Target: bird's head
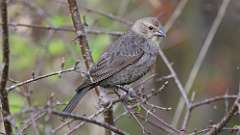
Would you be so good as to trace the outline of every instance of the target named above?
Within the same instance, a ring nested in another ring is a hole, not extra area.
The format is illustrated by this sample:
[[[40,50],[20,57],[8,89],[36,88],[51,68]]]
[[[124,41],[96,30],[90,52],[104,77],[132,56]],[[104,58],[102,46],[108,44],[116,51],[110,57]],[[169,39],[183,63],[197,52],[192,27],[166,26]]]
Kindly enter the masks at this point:
[[[166,37],[166,34],[164,30],[163,31],[163,27],[157,18],[153,17],[146,17],[144,18],[139,19],[132,25],[131,29],[132,31],[140,35],[145,37],[146,38],[151,39],[155,37]]]

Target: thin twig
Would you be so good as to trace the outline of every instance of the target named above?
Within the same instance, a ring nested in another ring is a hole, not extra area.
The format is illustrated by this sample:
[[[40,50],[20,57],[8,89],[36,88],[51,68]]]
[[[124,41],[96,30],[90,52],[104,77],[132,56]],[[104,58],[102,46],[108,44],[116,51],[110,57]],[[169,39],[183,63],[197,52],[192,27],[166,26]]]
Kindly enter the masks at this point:
[[[240,110],[239,106],[240,107],[240,84],[239,82],[238,95],[238,96],[231,108],[229,112],[223,117],[221,121],[212,128],[210,130],[206,135],[216,135],[220,133],[221,131],[225,126],[231,119],[234,116],[235,112],[239,111]]]
[[[81,122],[70,130],[63,135],[69,135],[73,134],[74,131],[78,131],[76,130],[78,129],[82,126],[86,124],[86,122],[85,121],[81,121]],[[102,109],[96,110],[98,111],[93,114],[87,117],[90,119],[93,119],[100,115],[101,114],[105,111],[105,108],[100,108]],[[70,123],[73,121],[69,122]]]
[[[36,29],[46,30],[59,31],[71,32],[75,32],[76,31],[72,28],[66,27],[62,27],[46,26],[33,24],[29,24],[15,23],[8,23],[8,26],[13,27],[22,27]],[[124,33],[123,32],[117,31],[103,30],[99,28],[99,29],[94,27],[94,28],[89,27],[85,27],[86,33],[89,34],[105,34],[115,36],[120,36]],[[0,24],[2,24],[1,22]]]
[[[1,110],[3,118],[9,115],[10,115],[9,105],[8,94],[6,89],[7,79],[8,81],[9,67],[10,60],[9,57],[10,53],[9,44],[9,40],[8,23],[8,19],[7,4],[7,0],[2,0],[1,3],[1,18],[3,23],[2,26],[2,49],[3,67],[1,76],[0,89],[0,96],[2,108],[2,110]],[[12,133],[12,129],[10,121],[6,120],[4,120],[3,123],[4,123],[5,131],[6,134],[11,135]]]
[[[229,100],[227,99],[224,100],[225,108],[225,114],[228,113],[229,107]],[[226,96],[228,96],[229,90],[230,89],[226,90],[225,95]]]
[[[32,112],[29,117],[31,118],[29,118],[30,120],[30,124],[31,122],[30,126],[31,124],[34,131],[34,134],[36,135],[40,135],[39,129],[36,122],[35,116]],[[30,109],[32,107],[31,96],[31,89],[30,91],[28,85],[26,89],[26,95],[25,93],[26,97],[28,106]]]
[[[214,127],[210,127],[208,128],[203,129],[196,131],[196,129],[193,133],[187,134],[190,135],[195,135],[206,134],[206,132],[210,130],[210,129]],[[231,133],[232,134],[234,132],[238,132],[240,129],[240,128],[233,128],[229,127],[225,127],[221,129],[224,131],[227,131]]]
[[[181,129],[185,134],[187,132],[187,128],[192,114],[192,109],[188,109],[186,113],[185,114],[185,118],[184,116],[183,123]],[[196,93],[194,91],[191,98],[191,102],[193,102],[195,98]]]
[[[51,130],[52,135],[53,134],[56,134],[57,131],[62,129],[64,127],[70,123],[71,123],[76,120],[72,119],[69,119],[71,120],[68,120],[63,123],[62,123],[57,127]]]
[[[180,131],[172,126],[173,125],[170,125],[166,122],[160,118],[155,115],[155,114],[150,111],[146,110],[148,109],[146,108],[142,105],[141,104],[141,108],[145,109],[143,110],[149,113],[151,117],[152,116],[154,118],[161,124],[165,127],[171,130],[176,134],[181,134],[181,131]]]
[[[172,76],[173,76],[174,80],[178,87],[178,88],[180,91],[187,106],[188,107],[190,107],[190,103],[185,90],[183,86],[177,76],[176,73],[172,67],[169,61],[164,53],[161,49],[159,49],[159,53],[164,62],[167,66],[170,71]],[[181,14],[188,1],[189,0],[184,0],[180,1],[175,10],[173,14],[165,25],[164,28],[167,31],[167,33],[176,21],[177,19]]]
[[[233,99],[233,100],[237,98],[239,96],[235,95],[224,95],[222,96],[218,96],[210,98],[200,101],[193,103],[192,104],[191,109],[197,108],[197,107],[209,104],[217,101],[226,100]]]
[[[221,23],[225,14],[227,8],[231,0],[223,0],[223,1],[220,8],[219,9],[217,15],[207,36],[205,41],[204,42],[199,54],[195,63],[190,73],[187,81],[185,87],[185,92],[189,93],[191,89],[195,79],[202,64],[204,59],[205,59],[206,55],[211,44],[214,38]],[[176,126],[178,122],[183,110],[182,108],[184,108],[184,101],[185,100],[181,99],[180,100],[178,103],[176,111],[173,120],[173,122]]]
[[[87,118],[89,117],[74,114],[58,111],[48,107],[44,107],[42,108],[29,108],[20,112],[16,113],[12,115],[10,115],[6,117],[4,117],[4,120],[10,120],[14,118],[14,116],[15,116],[28,113],[34,113],[39,112],[39,117],[36,117],[37,120],[41,115],[42,118],[42,115],[40,113],[49,114],[47,115],[51,114],[62,117],[66,118],[75,119],[73,120],[78,120],[93,124],[97,125],[101,127],[109,129],[115,133],[121,135],[126,135],[128,134],[115,127],[111,125],[104,122],[101,122],[92,118]],[[0,122],[2,122],[1,120]]]
[[[225,126],[230,120],[234,115],[235,112],[239,109],[238,107],[239,101],[240,103],[240,98],[238,98],[233,105],[230,110],[222,119],[219,123],[212,128],[210,130],[206,135],[216,135],[221,132],[222,128],[226,127]]]
[[[152,120],[147,120],[147,123],[155,127],[156,127],[161,130],[172,135],[172,131],[166,128],[161,126],[159,123]],[[145,117],[141,115],[137,115],[138,118],[142,120],[146,120],[146,118]]]
[[[165,31],[169,31],[170,29],[182,13],[184,8],[185,8],[186,5],[189,0],[181,0],[178,4],[175,10],[174,11],[174,12],[171,16],[169,20],[168,20],[164,26]]]
[[[21,131],[19,132],[25,132],[31,125],[32,127],[32,122],[31,124],[32,119],[30,118],[31,119],[27,119],[24,123],[22,129],[18,129]],[[34,116],[33,115],[34,121],[36,121],[44,117],[46,114],[45,112],[38,112],[35,114],[33,114]]]
[[[58,71],[43,75],[35,77],[36,78],[33,78],[20,82],[6,88],[8,92],[10,92],[16,88],[32,82],[46,78],[56,75],[57,75],[68,72],[75,71],[76,69],[77,68],[73,67],[71,68],[70,68],[63,70]]]
[[[95,124],[99,126],[103,127],[112,131],[120,135],[127,135],[126,133],[115,127],[107,123],[100,122],[96,120],[87,118],[82,116],[72,114],[58,111],[46,109],[45,111],[52,113],[52,114],[68,118],[72,118],[72,119],[84,121],[90,123]]]
[[[125,19],[123,19],[117,16],[112,15],[112,14],[101,11],[91,8],[84,6],[80,6],[80,9],[82,9],[88,12],[92,12],[102,16],[108,17],[108,18],[113,20],[116,21],[120,22],[121,23],[125,24],[129,26],[133,23],[129,21],[128,21]]]
[[[138,118],[133,112],[131,109],[132,108],[129,108],[125,103],[124,106],[126,110],[132,117],[136,122],[138,126],[142,129],[142,133],[145,134],[147,133],[145,132],[147,132],[145,128]]]
[[[182,95],[183,98],[188,108],[190,108],[191,104],[188,98],[185,90],[176,73],[171,64],[164,53],[160,47],[159,52],[159,53],[161,57],[171,73],[171,75],[172,75],[177,86],[179,90]]]

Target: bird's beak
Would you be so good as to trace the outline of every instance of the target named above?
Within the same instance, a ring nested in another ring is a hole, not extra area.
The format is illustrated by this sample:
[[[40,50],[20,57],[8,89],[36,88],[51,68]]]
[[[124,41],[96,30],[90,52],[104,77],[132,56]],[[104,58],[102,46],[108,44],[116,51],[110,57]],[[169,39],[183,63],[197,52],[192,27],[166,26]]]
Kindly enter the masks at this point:
[[[155,32],[155,36],[162,37],[166,37],[166,32],[162,29],[158,30],[160,31]]]

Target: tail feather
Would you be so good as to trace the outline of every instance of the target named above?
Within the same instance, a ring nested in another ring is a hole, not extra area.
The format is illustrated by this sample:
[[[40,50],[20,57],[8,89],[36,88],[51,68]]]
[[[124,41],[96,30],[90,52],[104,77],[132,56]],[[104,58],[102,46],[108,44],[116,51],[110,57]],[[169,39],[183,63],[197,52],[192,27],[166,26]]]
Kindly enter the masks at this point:
[[[75,91],[77,92],[72,98],[64,109],[63,112],[71,113],[77,105],[78,103],[82,98],[92,87],[86,87],[82,88],[81,86]]]

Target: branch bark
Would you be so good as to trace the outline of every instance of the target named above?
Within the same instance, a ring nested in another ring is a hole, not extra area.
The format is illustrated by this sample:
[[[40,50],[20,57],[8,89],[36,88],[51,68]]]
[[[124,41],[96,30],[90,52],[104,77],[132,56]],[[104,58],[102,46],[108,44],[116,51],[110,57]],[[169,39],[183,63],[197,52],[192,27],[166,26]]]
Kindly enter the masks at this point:
[[[220,133],[221,131],[226,125],[234,115],[236,111],[238,111],[239,108],[240,98],[237,98],[235,102],[228,113],[227,113],[217,125],[210,129],[210,131],[205,135],[216,135]]]
[[[8,117],[6,116],[10,115],[9,103],[8,98],[8,94],[5,88],[6,88],[7,80],[8,80],[9,64],[9,52],[10,54],[9,45],[9,39],[8,26],[8,22],[7,4],[7,0],[2,0],[1,3],[1,16],[3,24],[2,25],[2,44],[3,44],[2,48],[3,52],[2,54],[3,60],[3,68],[1,77],[0,88],[0,96],[2,108],[2,112],[3,118]],[[11,124],[10,121],[6,120],[4,120],[4,125],[6,134],[10,135],[12,132]]]
[[[90,63],[93,63],[92,56],[91,58],[90,50],[88,44],[88,42],[86,36],[86,32],[84,28],[84,26],[82,22],[80,17],[80,13],[78,9],[76,0],[68,0],[69,7],[72,18],[72,19],[76,34],[77,34],[77,39],[78,39],[81,50],[81,54],[82,53],[86,68],[89,69],[90,65]]]
[[[90,123],[95,124],[111,131],[115,132],[116,134],[123,135],[127,135],[126,133],[117,128],[110,124],[104,122],[100,122],[96,120],[86,118],[86,117],[76,115],[62,112],[57,111],[53,110],[45,110],[47,111],[51,111],[49,112],[55,115],[62,116],[68,118],[72,118],[76,120],[80,120]]]
[[[83,23],[81,22],[80,13],[78,9],[78,5],[76,0],[68,0],[69,8],[71,13],[72,19],[77,37],[79,42],[83,57],[87,69],[91,68],[90,67],[90,64],[94,63],[93,62],[93,61],[90,50],[89,48],[87,39],[86,34]],[[113,124],[113,113],[111,109],[108,109],[104,114],[105,122],[106,122],[111,125]],[[112,131],[106,128],[105,129],[106,135],[111,135],[112,133]],[[97,88],[96,87],[95,91],[97,95],[98,96],[99,96],[99,92]]]

